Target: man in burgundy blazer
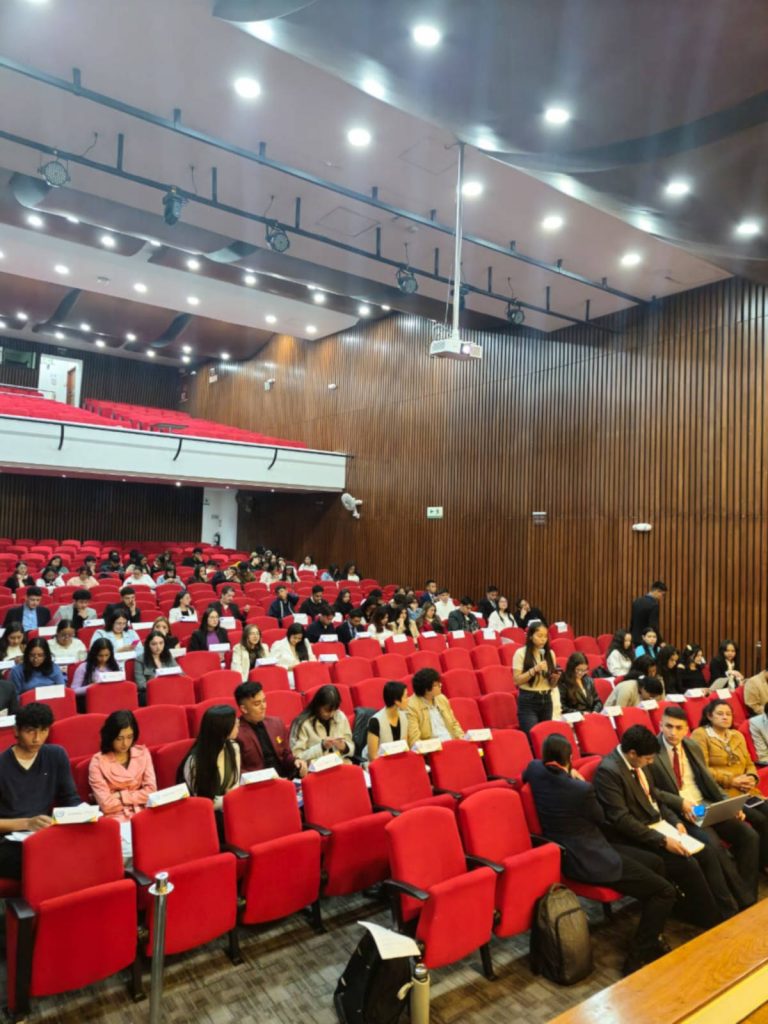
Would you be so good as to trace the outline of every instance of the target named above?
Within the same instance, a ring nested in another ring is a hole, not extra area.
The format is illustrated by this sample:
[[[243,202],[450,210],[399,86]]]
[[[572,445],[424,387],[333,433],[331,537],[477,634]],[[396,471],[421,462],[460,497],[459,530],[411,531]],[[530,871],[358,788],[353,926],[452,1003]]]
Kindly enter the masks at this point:
[[[240,726],[237,739],[241,752],[241,771],[248,772],[273,767],[281,777],[289,779],[305,777],[307,770],[307,763],[294,757],[289,746],[289,734],[282,720],[277,717],[267,716],[267,701],[262,685],[256,682],[244,682],[236,688],[234,695],[241,712]]]

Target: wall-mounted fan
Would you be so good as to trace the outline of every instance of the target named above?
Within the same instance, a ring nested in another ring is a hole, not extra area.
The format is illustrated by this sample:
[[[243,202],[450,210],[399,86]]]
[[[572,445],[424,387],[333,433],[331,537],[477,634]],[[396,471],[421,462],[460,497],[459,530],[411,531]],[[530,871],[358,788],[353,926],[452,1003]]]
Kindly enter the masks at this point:
[[[360,517],[360,513],[357,508],[362,505],[364,501],[354,498],[350,493],[345,493],[341,495],[341,500],[342,504],[347,511],[351,512],[354,518],[359,519]]]

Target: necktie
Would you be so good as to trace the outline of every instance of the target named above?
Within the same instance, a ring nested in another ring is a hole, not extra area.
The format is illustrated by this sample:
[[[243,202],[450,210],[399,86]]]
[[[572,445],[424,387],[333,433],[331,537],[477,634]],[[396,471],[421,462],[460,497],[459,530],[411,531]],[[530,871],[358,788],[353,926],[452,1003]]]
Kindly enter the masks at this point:
[[[643,791],[650,804],[651,801],[650,792],[647,781],[643,772],[642,769],[632,769],[633,772]]]
[[[678,789],[682,789],[683,781],[680,756],[678,747],[673,747],[673,769]]]

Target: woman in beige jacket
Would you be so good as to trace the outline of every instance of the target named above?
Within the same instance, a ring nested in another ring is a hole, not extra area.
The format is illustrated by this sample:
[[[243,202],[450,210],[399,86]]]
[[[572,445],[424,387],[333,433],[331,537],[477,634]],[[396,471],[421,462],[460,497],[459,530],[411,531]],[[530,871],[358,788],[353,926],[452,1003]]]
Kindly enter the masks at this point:
[[[410,748],[417,740],[436,738],[445,740],[462,738],[464,731],[454,715],[448,699],[441,694],[441,680],[438,672],[430,668],[424,668],[415,673],[412,680],[414,695],[409,699],[406,709],[408,728],[407,742]]]

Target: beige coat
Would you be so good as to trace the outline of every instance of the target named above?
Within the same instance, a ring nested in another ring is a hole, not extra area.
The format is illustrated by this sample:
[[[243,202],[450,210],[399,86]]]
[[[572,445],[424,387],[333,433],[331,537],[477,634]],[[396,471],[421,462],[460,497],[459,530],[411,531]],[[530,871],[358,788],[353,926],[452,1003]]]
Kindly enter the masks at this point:
[[[408,726],[407,741],[409,748],[420,739],[432,739],[432,733],[430,715],[430,704],[425,698],[414,695],[408,701],[406,711]],[[457,739],[463,737],[464,731],[455,717],[447,698],[442,695],[438,695],[434,702],[452,738]]]
[[[757,715],[762,715],[764,712],[764,707],[768,700],[768,672],[763,672],[745,680],[743,694],[744,700],[747,706]]]

